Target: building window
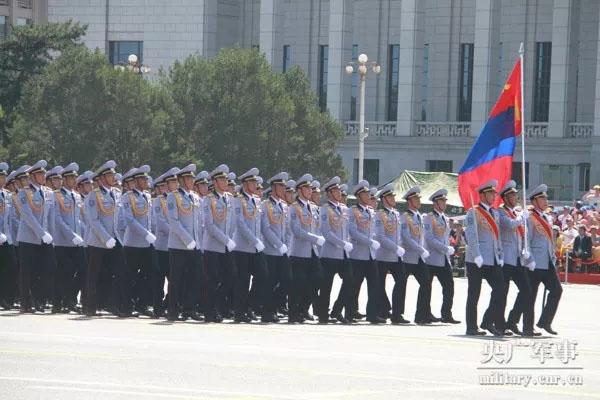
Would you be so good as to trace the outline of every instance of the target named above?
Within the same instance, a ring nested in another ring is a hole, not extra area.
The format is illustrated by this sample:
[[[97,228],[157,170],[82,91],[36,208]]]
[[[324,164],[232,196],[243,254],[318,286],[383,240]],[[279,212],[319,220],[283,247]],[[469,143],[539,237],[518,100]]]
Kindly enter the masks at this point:
[[[459,89],[459,97],[457,117],[457,121],[471,121],[472,92],[473,80],[473,67],[474,45],[473,43],[462,43],[460,50],[460,66]]]
[[[359,77],[358,73],[357,68],[354,68],[352,75],[352,85],[351,89],[350,120],[357,120],[357,103],[358,91]],[[352,47],[352,61],[357,63],[358,57],[358,45],[354,44]]]
[[[422,72],[421,95],[421,120],[426,122],[427,118],[427,106],[428,94],[429,72],[429,44],[425,44],[423,50],[423,63]]]
[[[549,105],[550,85],[551,63],[552,42],[536,42],[535,63],[534,95],[533,114],[533,121],[538,122],[547,122],[549,118]]]
[[[379,186],[379,159],[364,159],[363,170],[363,178],[369,182],[371,186]],[[358,184],[358,159],[354,159],[353,172],[354,184]]]
[[[571,165],[541,165],[541,175],[542,181],[548,185],[548,194],[549,200],[560,201],[569,201],[573,199],[573,173],[574,167]]]
[[[32,9],[32,0],[17,0],[17,6],[20,8],[28,9]]]
[[[129,55],[134,54],[138,57],[138,62],[143,63],[143,41],[109,41],[109,62],[114,65],[122,63],[127,63]]]
[[[291,59],[291,52],[290,45],[284,45],[283,48],[283,64],[282,71],[285,73],[288,69],[290,65]]]
[[[32,24],[32,20],[27,18],[18,18],[17,17],[15,26],[23,26],[30,25]]]
[[[7,17],[5,16],[0,16],[0,41],[4,40],[8,35],[8,24]]]
[[[578,186],[579,191],[589,191],[590,189],[590,171],[591,167],[590,163],[583,163],[579,164],[579,188]]]
[[[318,84],[319,106],[321,111],[325,112],[327,108],[327,94],[328,72],[328,45],[321,45],[319,53],[319,79]]]
[[[260,51],[260,45],[258,44],[254,44],[250,47],[254,50]]]
[[[426,163],[426,168],[428,172],[446,172],[450,173],[453,172],[453,161],[451,160],[427,160]]]
[[[518,187],[522,188],[522,162],[518,161],[520,162],[513,162],[512,165],[512,175],[511,179],[515,181],[516,182]],[[526,181],[525,186],[526,190],[529,186],[529,162],[525,162],[525,179]]]
[[[397,121],[398,93],[399,69],[399,52],[400,46],[397,44],[389,45],[388,54],[388,80],[387,103],[387,121]]]

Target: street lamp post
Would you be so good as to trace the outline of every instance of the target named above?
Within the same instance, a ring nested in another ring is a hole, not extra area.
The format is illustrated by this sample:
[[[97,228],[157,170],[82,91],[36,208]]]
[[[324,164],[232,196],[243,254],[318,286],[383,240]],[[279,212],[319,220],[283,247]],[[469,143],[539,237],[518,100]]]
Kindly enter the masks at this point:
[[[127,70],[142,75],[150,72],[150,68],[147,66],[140,63],[137,54],[130,54],[126,63],[122,63],[115,65],[115,69],[122,70]]]
[[[381,67],[377,62],[373,61],[369,62],[367,55],[363,53],[358,56],[357,62],[351,62],[346,65],[345,70],[348,75],[352,75],[354,71],[354,65],[358,66],[357,70],[359,75],[360,81],[359,96],[360,100],[359,113],[359,133],[358,137],[359,141],[358,158],[358,181],[363,180],[364,164],[364,140],[368,135],[368,131],[365,131],[365,88],[366,78],[368,70],[368,66],[371,66],[373,73],[378,74],[381,72]]]

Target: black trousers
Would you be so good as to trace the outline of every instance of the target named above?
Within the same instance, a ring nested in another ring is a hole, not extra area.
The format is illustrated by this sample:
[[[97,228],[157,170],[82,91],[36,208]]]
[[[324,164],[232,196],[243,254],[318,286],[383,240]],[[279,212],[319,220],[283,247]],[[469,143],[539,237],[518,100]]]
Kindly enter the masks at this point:
[[[17,298],[18,278],[18,266],[15,246],[7,244],[6,242],[0,246],[0,304],[4,304],[9,307],[12,307]]]
[[[51,245],[41,244],[32,244],[24,242],[19,242],[19,262],[20,266],[19,275],[19,295],[22,308],[31,307],[37,304],[43,304],[47,300],[52,299],[52,290],[54,259],[54,253]]]
[[[198,280],[197,275],[202,273],[201,256],[200,250],[189,250],[169,249],[169,262],[170,266],[168,288],[168,316],[174,318],[178,316],[180,312],[187,313],[194,312],[196,295],[200,289],[197,284]]]
[[[82,247],[74,247],[56,246],[54,250],[56,257],[56,269],[54,285],[54,296],[53,305],[55,308],[72,307],[76,305],[76,298],[72,295],[78,291],[77,272],[85,262],[84,255]]]
[[[419,263],[415,264],[405,263],[406,274],[407,278],[411,275],[413,275],[417,281],[419,285],[415,317],[415,321],[418,322],[429,319],[431,314],[430,305],[430,279],[428,266],[419,258]],[[405,298],[401,298],[402,302],[405,303]],[[406,292],[404,289],[404,297]]]
[[[109,309],[113,312],[126,311],[120,309],[121,304],[120,299],[120,288],[112,278],[114,274],[118,274],[126,268],[124,255],[122,246],[118,241],[114,248],[110,249],[101,248],[92,246],[88,247],[89,256],[88,269],[86,276],[86,286],[83,310],[86,315],[94,315],[100,306]]]
[[[314,252],[310,258],[290,257],[292,269],[293,282],[289,300],[289,312],[290,318],[295,317],[300,317],[303,313],[307,312],[310,305],[316,298],[323,277],[320,263]]]
[[[316,313],[321,320],[328,320],[329,316],[329,309],[332,286],[335,274],[338,274],[342,280],[342,284],[340,290],[341,306],[339,312],[343,306],[345,313],[345,317],[350,320],[353,316],[353,282],[354,278],[352,265],[349,259],[345,257],[342,259],[322,258],[321,263],[323,274],[319,291],[319,295],[316,309]]]
[[[133,310],[134,306],[136,310],[144,310],[153,302],[154,298],[153,294],[154,280],[157,279],[157,275],[153,258],[154,248],[150,246],[148,247],[135,247],[125,246],[124,251],[126,262],[126,267],[122,274],[117,274],[122,290],[121,294],[122,298],[123,308],[127,311]],[[160,304],[153,304],[157,309]]]
[[[454,293],[454,282],[451,268],[447,260],[444,267],[428,265],[429,273],[429,305],[430,303],[433,278],[436,276],[442,288],[442,295],[443,297],[441,309],[441,319],[452,318],[452,309]]]
[[[232,253],[228,252],[224,253],[209,251],[205,251],[204,254],[203,283],[204,289],[202,292],[205,297],[204,301],[205,315],[213,318],[216,314],[225,312],[229,307],[228,303],[231,299],[226,298],[232,293],[233,282],[237,280],[237,271]]]
[[[380,315],[386,318],[388,313],[392,310],[392,321],[397,320],[404,315],[404,303],[406,287],[406,281],[407,277],[404,264],[400,259],[398,262],[394,262],[378,261],[379,275],[379,290],[381,295],[380,306]],[[392,293],[392,299],[391,304],[388,298],[385,285],[388,272],[392,275],[394,280],[394,285]]]
[[[154,271],[155,269],[155,278],[153,281],[153,296],[154,312],[160,312],[166,310],[165,299],[165,279],[168,279],[170,267],[169,256],[169,252],[167,251],[156,250],[153,255],[153,259],[155,264]],[[196,274],[199,276],[202,274]]]
[[[236,275],[233,283],[234,303],[234,311],[237,316],[247,315],[249,308],[250,276],[252,276],[252,286],[255,291],[256,295],[254,303],[260,306],[264,305],[268,297],[267,293],[268,289],[268,272],[265,260],[262,253],[249,253],[234,251]]]
[[[478,329],[477,316],[477,307],[480,295],[482,279],[485,279],[492,289],[490,301],[487,313],[489,320],[497,326],[502,326],[503,322],[503,317],[501,311],[502,298],[504,291],[504,283],[503,279],[502,268],[496,264],[492,266],[488,265],[484,265],[479,269],[475,263],[466,263],[468,283],[468,292],[466,304],[466,316],[467,330],[474,330]]]
[[[367,260],[358,260],[352,259],[351,262],[353,267],[354,277],[353,306],[353,313],[358,312],[358,300],[363,280],[366,279],[367,283],[367,292],[368,296],[366,314],[368,319],[373,319],[379,316],[380,305],[379,305],[381,297],[380,290],[379,270],[376,261],[371,259]]]
[[[285,300],[291,290],[292,282],[292,270],[290,260],[287,255],[281,256],[277,256],[265,255],[265,259],[268,270],[267,274],[269,279],[266,304],[265,305],[265,311],[274,313],[281,304],[285,304]]]
[[[551,325],[555,316],[562,293],[562,286],[560,282],[556,268],[552,265],[549,265],[547,270],[538,269],[528,272],[532,290],[531,294],[532,302],[532,308],[534,307],[540,282],[543,283],[545,288],[548,292],[548,294],[545,305],[542,310],[538,323],[539,326]]]
[[[505,313],[507,296],[509,290],[510,282],[513,281],[519,290],[512,309],[509,313],[507,321],[508,325],[517,324],[523,314],[523,330],[530,333],[533,329],[533,303],[531,300],[531,285],[529,279],[528,270],[520,265],[520,260],[517,260],[517,266],[514,266],[506,264],[503,266],[504,290],[502,308],[501,310],[503,317]],[[499,328],[504,329],[505,325]]]

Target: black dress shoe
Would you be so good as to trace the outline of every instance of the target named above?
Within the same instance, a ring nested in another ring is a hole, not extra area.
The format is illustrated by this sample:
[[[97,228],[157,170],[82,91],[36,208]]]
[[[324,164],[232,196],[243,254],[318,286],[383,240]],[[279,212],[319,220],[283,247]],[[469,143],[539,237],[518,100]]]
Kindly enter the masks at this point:
[[[504,336],[513,336],[513,332],[509,331],[511,330],[505,329],[503,333]]]
[[[542,329],[549,333],[550,334],[555,335],[559,334],[557,332],[553,330],[550,324],[540,325],[538,324],[537,326]]]
[[[353,316],[353,318],[357,320],[363,319],[367,316],[359,312],[355,312]]]
[[[196,312],[189,312],[183,314],[182,317],[185,320],[189,319],[187,318],[197,321],[203,321],[203,317]]]
[[[522,332],[522,336],[527,337],[534,337],[541,336],[541,333],[536,331],[528,331],[526,330]]]
[[[306,320],[310,321],[314,321],[315,319],[313,315],[309,312],[308,311],[304,313],[303,314],[303,318]]]
[[[516,324],[512,323],[508,323],[510,324],[507,324],[507,329],[509,329],[513,333],[517,335],[523,335],[523,332],[519,330],[519,329]]]
[[[485,336],[487,332],[477,329],[474,330],[468,330],[466,331],[466,335],[471,336]]]
[[[372,324],[385,324],[387,321],[384,319],[380,317],[374,317],[372,318],[367,318],[367,321],[371,323]]]
[[[391,319],[391,323],[395,325],[402,324],[409,324],[410,322],[411,321],[404,319],[401,315],[400,317]]]
[[[57,314],[62,312],[60,311],[62,311],[60,307],[52,307],[51,312],[51,314]]]
[[[31,307],[22,307],[19,309],[19,313],[23,314],[26,313],[33,313],[36,311]]]
[[[486,330],[492,334],[492,335],[500,337],[500,336],[504,336],[504,331],[501,331],[497,329],[496,328],[492,323],[482,323],[481,326],[481,328]]]
[[[253,311],[250,311],[247,313],[247,317],[252,321],[258,321],[258,317],[256,315]]]
[[[266,323],[276,323],[280,322],[280,320],[275,313],[269,312],[264,312],[261,318],[261,322]]]
[[[445,323],[456,324],[460,324],[461,322],[462,321],[455,320],[451,315],[450,317],[442,318],[441,322]]]
[[[432,315],[430,315],[429,318],[430,321],[433,322],[441,322],[442,320],[442,318],[439,318]]]
[[[249,323],[252,321],[248,316],[244,315],[236,315],[233,320],[235,324],[236,323]]]
[[[167,320],[171,322],[174,322],[179,320],[178,315],[168,314],[167,315]]]
[[[418,325],[428,325],[432,323],[432,321],[428,319],[415,319],[415,323]]]

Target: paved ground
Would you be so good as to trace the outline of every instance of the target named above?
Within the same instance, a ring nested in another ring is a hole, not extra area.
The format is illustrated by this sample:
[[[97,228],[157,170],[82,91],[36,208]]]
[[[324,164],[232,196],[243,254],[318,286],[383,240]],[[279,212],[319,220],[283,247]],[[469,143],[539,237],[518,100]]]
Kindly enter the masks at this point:
[[[403,326],[374,326],[363,324],[353,326],[208,324],[192,322],[170,324],[147,319],[118,320],[110,317],[88,320],[72,315],[19,315],[13,312],[0,312],[0,399],[219,399],[427,399],[524,398],[530,399],[600,398],[600,325],[598,309],[600,305],[600,286],[566,286],[554,326],[561,336],[532,341],[512,338],[493,342],[491,337],[482,339],[463,337],[465,325]],[[511,385],[482,386],[479,380],[492,375],[498,380],[497,371],[479,368],[513,368],[498,372],[506,376],[534,377],[527,387]],[[464,321],[466,280],[456,279],[455,317]],[[565,339],[577,342],[575,359],[565,364],[552,357],[570,355],[556,352],[556,343],[569,343]],[[412,318],[416,296],[416,284],[410,279],[407,297],[408,318]],[[542,385],[541,379],[570,379],[572,383],[583,379],[582,385]],[[440,303],[440,288],[435,284],[433,304],[436,311]],[[511,359],[506,365],[499,362],[512,348]],[[545,355],[545,362],[531,358],[531,354]],[[490,353],[495,357],[489,363],[481,362]],[[489,299],[489,290],[482,290],[482,299]],[[488,350],[492,344],[497,348],[493,353]]]

